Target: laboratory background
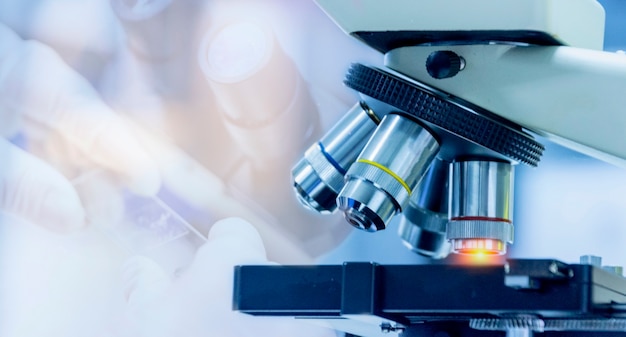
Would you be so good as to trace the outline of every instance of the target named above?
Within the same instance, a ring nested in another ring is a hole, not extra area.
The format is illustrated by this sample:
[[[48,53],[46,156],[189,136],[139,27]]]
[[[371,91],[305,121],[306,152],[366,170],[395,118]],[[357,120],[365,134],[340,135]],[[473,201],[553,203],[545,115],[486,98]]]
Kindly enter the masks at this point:
[[[32,1],[3,0],[0,7],[0,336],[234,336],[337,336],[335,331],[287,319],[251,317],[232,311],[232,270],[236,264],[334,264],[346,261],[371,261],[390,264],[437,263],[413,253],[402,244],[395,221],[384,232],[368,233],[350,227],[340,214],[320,215],[302,207],[294,194],[291,169],[307,150],[349,110],[359,96],[342,84],[346,71],[353,62],[382,65],[382,55],[343,33],[311,0],[48,0]],[[600,255],[606,265],[626,266],[626,170],[539,139],[547,146],[538,168],[515,166],[515,243],[509,247],[509,257],[553,258],[576,263],[581,255]],[[626,49],[626,1],[600,0],[606,11],[605,51],[620,53]]]

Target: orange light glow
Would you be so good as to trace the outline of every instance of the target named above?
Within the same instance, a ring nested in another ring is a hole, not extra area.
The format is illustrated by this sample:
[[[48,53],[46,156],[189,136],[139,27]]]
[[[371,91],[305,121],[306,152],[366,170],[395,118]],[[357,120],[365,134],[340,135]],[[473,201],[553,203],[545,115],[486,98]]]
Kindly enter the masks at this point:
[[[484,265],[499,264],[503,261],[506,250],[506,246],[500,240],[486,239],[467,239],[463,240],[457,240],[453,242],[454,252],[459,256],[461,264],[470,265]]]
[[[458,262],[462,265],[498,265],[503,264],[506,259],[504,255],[500,255],[491,253],[483,252],[478,252],[478,251],[473,254],[458,254],[456,258]]]
[[[453,246],[453,251],[458,254],[470,255],[475,256],[502,255],[506,252],[506,245],[502,241],[494,239],[459,239],[452,242]]]

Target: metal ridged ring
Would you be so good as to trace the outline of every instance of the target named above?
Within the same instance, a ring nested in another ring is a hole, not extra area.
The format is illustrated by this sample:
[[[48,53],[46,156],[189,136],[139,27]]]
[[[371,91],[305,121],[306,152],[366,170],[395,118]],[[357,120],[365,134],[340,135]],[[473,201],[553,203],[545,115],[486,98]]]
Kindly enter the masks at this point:
[[[363,94],[397,108],[421,120],[434,125],[458,137],[469,140],[485,148],[496,152],[513,160],[533,166],[537,165],[545,148],[542,144],[534,140],[531,136],[511,127],[486,116],[496,116],[491,113],[470,103],[457,98],[453,98],[425,85],[413,80],[415,83],[410,82],[388,72],[358,64],[353,64],[348,73],[344,82],[347,86]]]
[[[505,242],[512,243],[514,230],[513,225],[509,222],[481,220],[451,220],[448,224],[447,233],[447,239],[471,239],[475,238],[488,239],[496,239]]]

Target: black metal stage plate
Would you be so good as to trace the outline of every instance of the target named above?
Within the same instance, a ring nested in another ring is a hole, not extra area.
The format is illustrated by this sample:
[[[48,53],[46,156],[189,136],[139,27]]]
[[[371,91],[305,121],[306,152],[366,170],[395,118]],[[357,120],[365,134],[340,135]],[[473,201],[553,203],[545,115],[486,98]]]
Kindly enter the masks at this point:
[[[246,314],[269,316],[286,316],[318,320],[348,320],[353,325],[371,325],[372,337],[381,332],[396,332],[403,336],[420,335],[496,336],[515,328],[553,336],[562,335],[564,331],[580,333],[566,335],[626,336],[626,311],[622,304],[626,302],[626,278],[591,265],[567,264],[554,260],[510,260],[504,265],[475,266],[459,265],[380,265],[373,263],[346,263],[342,265],[298,266],[238,266],[235,270],[234,299],[233,308]]]

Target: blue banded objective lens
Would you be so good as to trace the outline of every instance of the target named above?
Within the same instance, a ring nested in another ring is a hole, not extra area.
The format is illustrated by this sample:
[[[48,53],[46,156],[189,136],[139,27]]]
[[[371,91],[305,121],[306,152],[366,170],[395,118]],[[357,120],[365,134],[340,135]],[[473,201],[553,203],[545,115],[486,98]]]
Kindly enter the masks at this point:
[[[332,213],[337,209],[336,200],[337,196],[344,184],[344,176],[363,148],[376,128],[379,119],[365,103],[359,102],[352,107],[340,121],[336,123],[333,127],[320,141],[309,148],[302,159],[296,164],[292,170],[295,191],[300,202],[305,206],[320,213]]]

